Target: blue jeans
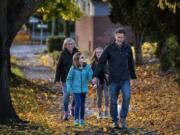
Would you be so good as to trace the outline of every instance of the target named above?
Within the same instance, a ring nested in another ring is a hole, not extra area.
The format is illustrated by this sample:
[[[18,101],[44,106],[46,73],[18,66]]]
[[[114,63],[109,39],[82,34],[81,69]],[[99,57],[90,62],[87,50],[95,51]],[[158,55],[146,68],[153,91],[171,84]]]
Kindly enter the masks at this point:
[[[75,121],[77,119],[83,119],[84,120],[85,109],[85,105],[86,93],[74,93],[75,103],[75,112],[74,117]]]
[[[118,117],[117,102],[120,89],[122,93],[122,100],[123,98],[122,105],[122,106],[120,114],[120,118],[126,118],[128,113],[129,106],[130,100],[130,80],[124,80],[126,81],[121,81],[118,83],[110,83],[110,98],[111,96],[110,101],[110,112],[112,119],[113,122],[117,122],[118,121]]]
[[[63,87],[63,100],[64,112],[67,113],[68,113],[68,109],[70,94],[70,92],[67,92],[66,83],[62,83]],[[74,96],[73,98],[72,105],[70,106],[74,107]]]

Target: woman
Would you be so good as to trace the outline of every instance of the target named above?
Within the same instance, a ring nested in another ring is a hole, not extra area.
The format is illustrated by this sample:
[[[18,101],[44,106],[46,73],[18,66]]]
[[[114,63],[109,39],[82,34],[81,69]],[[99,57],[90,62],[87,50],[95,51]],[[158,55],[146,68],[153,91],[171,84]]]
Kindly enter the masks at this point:
[[[103,114],[102,116],[102,102],[103,94],[104,92],[105,106],[104,118],[107,118],[108,117],[108,113],[109,99],[108,82],[108,76],[107,65],[106,65],[99,75],[98,78],[98,83],[94,85],[96,89],[97,95],[97,100],[98,114],[97,118],[102,118]],[[95,71],[95,69],[103,52],[103,48],[99,47],[95,49],[92,56],[91,61],[91,66],[93,71]]]
[[[63,95],[64,113],[63,121],[64,119],[65,121],[69,119],[69,112],[68,107],[70,94],[71,93],[67,92],[66,83],[66,78],[70,68],[72,64],[72,58],[75,53],[79,51],[78,50],[76,47],[76,44],[74,40],[71,38],[66,38],[64,41],[63,46],[63,50],[60,57],[57,65],[55,78],[55,82],[57,82],[61,81],[62,85]],[[74,98],[73,100],[71,110],[71,114],[74,115]]]

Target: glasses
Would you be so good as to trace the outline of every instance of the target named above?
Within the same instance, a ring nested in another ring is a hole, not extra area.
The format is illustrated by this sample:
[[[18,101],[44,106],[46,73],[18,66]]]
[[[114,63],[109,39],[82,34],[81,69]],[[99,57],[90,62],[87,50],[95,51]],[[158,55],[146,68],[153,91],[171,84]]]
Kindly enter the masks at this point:
[[[74,44],[70,42],[68,43],[66,44],[68,45],[74,45]]]
[[[102,53],[102,51],[96,51],[96,53]]]

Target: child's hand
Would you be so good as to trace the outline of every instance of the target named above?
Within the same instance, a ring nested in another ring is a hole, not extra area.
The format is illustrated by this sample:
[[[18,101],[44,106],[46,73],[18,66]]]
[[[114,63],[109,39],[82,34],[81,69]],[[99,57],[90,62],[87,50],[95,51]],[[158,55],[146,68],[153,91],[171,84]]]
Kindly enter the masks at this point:
[[[97,88],[97,84],[94,84],[93,87],[93,89],[96,89]]]
[[[97,83],[97,78],[95,76],[92,80],[92,83],[95,84]]]

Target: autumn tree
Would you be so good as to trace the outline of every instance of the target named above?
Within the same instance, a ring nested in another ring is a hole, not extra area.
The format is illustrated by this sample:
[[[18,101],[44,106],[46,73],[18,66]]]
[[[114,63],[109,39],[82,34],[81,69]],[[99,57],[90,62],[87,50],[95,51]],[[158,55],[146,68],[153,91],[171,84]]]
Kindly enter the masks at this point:
[[[172,61],[170,62],[175,64],[173,64],[178,70],[180,67],[180,52],[179,54],[180,48],[180,1],[174,0],[168,0],[163,2],[166,2],[166,4],[164,8],[162,8],[162,3],[158,3],[157,9],[156,7],[152,14],[152,18],[156,18],[152,21],[156,24],[157,31],[158,30],[160,31],[156,32],[153,33],[157,33],[153,35],[158,35],[156,39],[156,40],[159,44],[158,45],[158,51],[161,64],[161,69],[166,72],[171,66],[169,64],[169,68],[167,66],[166,68],[166,61]],[[170,44],[168,44],[168,39],[172,37],[173,36],[175,36],[174,40],[176,40],[178,44],[175,48],[175,44],[175,43],[170,46]],[[173,55],[172,59],[169,58]],[[171,48],[173,48],[174,51],[173,52]],[[163,0],[159,0],[160,2]],[[165,66],[163,66],[164,64]]]
[[[171,1],[173,11],[169,6],[169,8],[165,8],[166,6],[160,2],[165,0],[145,0],[147,1],[141,0],[136,1],[134,0],[127,1],[125,0],[111,0],[109,1],[110,3],[111,13],[110,17],[113,22],[119,22],[125,25],[127,25],[131,26],[135,34],[135,42],[136,40],[135,46],[136,64],[138,65],[142,64],[142,58],[141,45],[143,41],[144,37],[148,37],[148,39],[155,41],[157,41],[162,46],[160,50],[160,51],[162,55],[166,47],[166,41],[170,34],[174,34],[178,37],[179,37],[180,31],[180,26],[179,28],[180,22],[180,10],[179,6],[174,6],[180,3],[175,0],[173,2]],[[165,6],[164,8],[161,7]],[[176,2],[178,3],[173,3]]]
[[[167,9],[171,12],[175,13],[178,8],[180,8],[180,1],[178,0],[158,0],[158,5],[157,5],[160,9],[165,10],[163,9]]]
[[[58,9],[57,13],[63,17],[67,19],[72,18],[70,17],[74,17],[78,14],[74,14],[72,13],[78,13],[78,11],[74,12],[76,8],[77,9],[75,4],[73,5],[74,7],[69,8],[68,6],[75,2],[74,0],[68,0],[70,1],[64,0],[0,0],[0,53],[0,123],[17,122],[21,122],[13,107],[11,100],[9,88],[9,72],[8,68],[10,64],[10,49],[12,42],[18,31],[19,31],[23,24],[27,22],[29,17],[39,8],[44,9],[46,10],[43,11],[48,11],[45,9],[50,9],[49,10],[49,15],[51,12],[51,7],[47,7],[52,5],[53,2],[53,4],[57,3],[58,7],[57,9]]]
[[[144,39],[145,34],[145,30],[144,27],[146,27],[147,23],[146,25],[145,19],[149,19],[147,14],[149,13],[145,12],[144,13],[146,6],[146,2],[141,0],[140,1],[130,0],[131,1],[123,0],[110,0],[110,6],[111,12],[110,17],[112,21],[112,22],[117,23],[119,22],[124,25],[127,25],[131,26],[133,33],[134,31],[135,37],[135,55],[136,65],[141,65],[142,63],[142,53],[141,46]]]
[[[80,18],[83,14],[79,7],[75,2],[71,1],[61,0],[62,1],[55,0],[51,0],[51,2],[45,3],[42,9],[41,7],[37,12],[38,13],[42,15],[44,20],[54,20],[56,26],[57,25],[61,17],[64,21],[63,25],[64,29],[64,33],[66,37],[70,36],[70,33],[69,28],[70,22],[73,22]],[[59,32],[54,32],[57,33]]]

